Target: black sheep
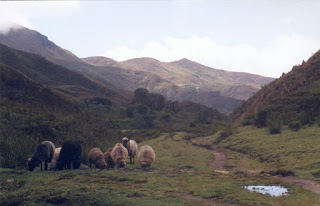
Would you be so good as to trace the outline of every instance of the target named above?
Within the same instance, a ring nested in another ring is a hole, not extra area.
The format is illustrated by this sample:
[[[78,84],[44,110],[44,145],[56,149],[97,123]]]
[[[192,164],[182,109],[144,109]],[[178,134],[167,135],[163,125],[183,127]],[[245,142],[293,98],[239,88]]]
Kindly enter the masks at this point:
[[[41,165],[41,171],[42,169],[42,163],[44,160],[45,164],[45,169],[46,171],[48,167],[48,163],[50,163],[54,154],[55,149],[55,145],[50,141],[44,141],[38,145],[34,154],[28,161],[28,167],[30,171],[33,171],[36,166]]]
[[[71,162],[73,167],[73,169],[77,169],[80,167],[81,161],[81,151],[82,153],[81,145],[79,141],[66,141],[63,145],[61,150],[60,155],[57,161],[57,168],[60,170],[67,169],[71,169]]]

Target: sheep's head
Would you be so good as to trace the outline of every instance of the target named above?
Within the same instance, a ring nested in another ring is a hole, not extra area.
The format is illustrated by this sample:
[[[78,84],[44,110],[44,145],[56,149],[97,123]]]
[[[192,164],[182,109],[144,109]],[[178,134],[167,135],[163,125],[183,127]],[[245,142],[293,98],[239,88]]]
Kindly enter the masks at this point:
[[[120,158],[118,158],[116,162],[117,166],[120,168],[122,168],[126,166],[126,159]]]
[[[100,169],[104,169],[108,166],[107,165],[104,159],[100,159],[99,161],[98,159],[96,166],[98,166],[96,167]]]
[[[39,163],[35,160],[31,158],[29,158],[27,163],[29,171],[33,171],[34,169]]]
[[[126,147],[127,146],[127,142],[131,141],[126,137],[125,136],[122,140],[123,147],[124,145]]]
[[[150,167],[150,164],[146,162],[141,162],[141,164],[140,162],[141,168],[145,169]]]

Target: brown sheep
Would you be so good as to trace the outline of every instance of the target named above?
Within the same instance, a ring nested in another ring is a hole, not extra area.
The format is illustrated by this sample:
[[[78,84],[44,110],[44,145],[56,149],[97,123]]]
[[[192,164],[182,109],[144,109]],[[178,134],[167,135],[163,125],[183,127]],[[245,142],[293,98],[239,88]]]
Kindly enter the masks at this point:
[[[137,145],[136,141],[132,140],[130,140],[126,137],[125,136],[122,140],[122,143],[124,147],[128,150],[128,155],[130,158],[130,164],[134,164],[134,158],[137,153],[138,149],[138,145]]]
[[[140,149],[138,155],[138,160],[142,168],[146,168],[150,167],[154,160],[155,160],[156,156],[155,152],[154,151],[151,146],[147,145],[140,147]]]
[[[111,153],[113,148],[114,147],[110,148],[104,153],[104,157],[107,164],[107,168],[114,168],[115,164],[111,156]]]
[[[126,160],[128,156],[128,152],[126,148],[120,143],[117,143],[113,148],[111,152],[111,156],[113,161],[118,168],[120,168],[125,167],[126,163]]]
[[[107,165],[105,161],[104,155],[100,149],[98,148],[94,148],[90,150],[88,154],[89,161],[90,167],[91,169],[92,164],[94,164],[96,168],[103,169],[107,167]]]

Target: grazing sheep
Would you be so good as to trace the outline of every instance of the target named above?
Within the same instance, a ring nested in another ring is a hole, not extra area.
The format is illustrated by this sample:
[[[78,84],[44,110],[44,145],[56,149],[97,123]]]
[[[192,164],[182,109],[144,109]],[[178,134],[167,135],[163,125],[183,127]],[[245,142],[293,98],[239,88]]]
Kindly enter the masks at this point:
[[[60,150],[60,155],[57,161],[57,169],[61,170],[64,169],[71,169],[71,164],[72,162],[73,169],[77,169],[80,167],[81,161],[81,153],[82,151],[81,146],[79,141],[66,141],[63,145],[61,151]]]
[[[138,160],[142,168],[146,168],[150,167],[154,160],[155,160],[156,156],[155,152],[154,151],[151,146],[147,145],[140,147],[140,149],[138,155]]]
[[[28,167],[30,171],[33,171],[35,167],[39,165],[40,164],[42,171],[42,163],[44,160],[45,164],[45,169],[46,171],[48,167],[48,163],[50,163],[54,154],[55,149],[55,145],[50,141],[43,141],[38,145],[34,154],[31,158],[28,159]]]
[[[57,160],[59,157],[61,149],[61,147],[57,148],[56,148],[54,152],[54,154],[52,158],[51,163],[48,164],[49,169],[52,170],[56,170],[56,166]]]
[[[110,148],[104,153],[105,160],[107,164],[107,168],[114,168],[115,164],[111,156],[111,153],[113,149],[113,148],[114,147]]]
[[[127,150],[121,143],[117,143],[113,148],[111,152],[111,156],[113,161],[118,168],[120,168],[125,167],[126,163],[126,160],[128,155],[128,151]]]
[[[91,169],[92,164],[94,164],[96,168],[103,169],[107,166],[106,162],[105,161],[104,155],[100,149],[98,148],[94,148],[89,151],[88,156],[90,167]]]
[[[136,142],[137,141],[131,140],[130,140],[126,137],[125,136],[122,140],[122,143],[124,147],[128,150],[128,155],[130,158],[130,164],[134,164],[134,158],[138,150],[138,146]]]

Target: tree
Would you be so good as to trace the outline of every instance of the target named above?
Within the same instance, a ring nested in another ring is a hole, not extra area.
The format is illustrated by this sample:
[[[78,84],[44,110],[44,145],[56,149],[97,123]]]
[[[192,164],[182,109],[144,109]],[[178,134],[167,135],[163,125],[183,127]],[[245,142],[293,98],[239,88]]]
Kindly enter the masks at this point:
[[[265,127],[267,124],[267,113],[268,115],[267,111],[260,111],[257,115],[256,122],[255,120],[255,125],[258,127]]]
[[[139,88],[135,90],[134,95],[133,103],[136,103],[145,104],[145,102],[148,97],[149,91],[147,89],[141,88]]]

